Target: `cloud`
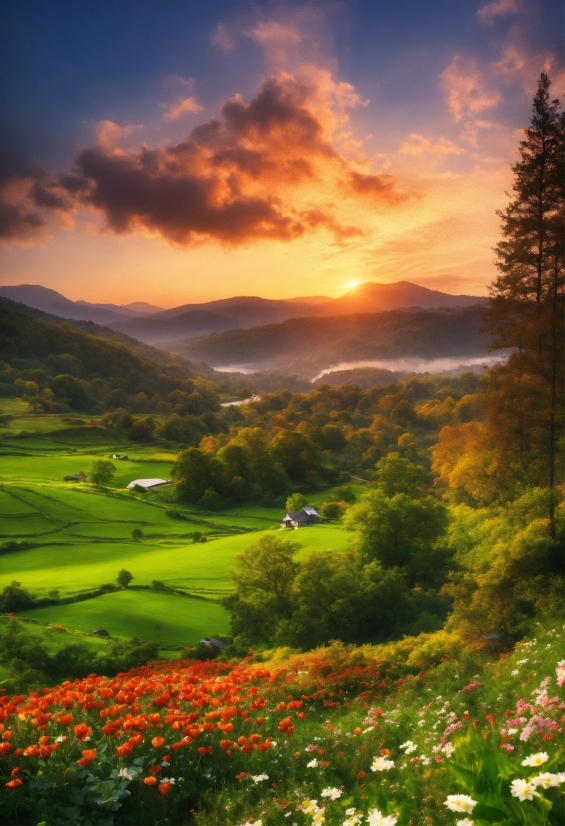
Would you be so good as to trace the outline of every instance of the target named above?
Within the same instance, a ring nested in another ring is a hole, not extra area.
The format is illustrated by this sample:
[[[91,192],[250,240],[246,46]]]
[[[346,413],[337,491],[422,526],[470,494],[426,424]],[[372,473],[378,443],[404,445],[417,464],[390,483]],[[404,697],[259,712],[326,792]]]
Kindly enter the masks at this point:
[[[212,36],[211,41],[212,45],[224,52],[227,52],[235,48],[235,41],[224,23],[220,22],[216,27]]]
[[[142,124],[129,124],[121,126],[110,120],[103,120],[98,124],[97,135],[97,140],[98,144],[108,150],[112,150],[122,142],[133,136],[136,132],[144,128]]]
[[[481,74],[474,59],[462,60],[459,56],[455,56],[452,62],[441,74],[441,79],[448,95],[448,106],[454,118],[458,122],[469,116],[493,107],[497,105],[501,98],[499,93],[486,87]]]
[[[412,198],[412,195],[399,191],[396,185],[396,180],[392,175],[386,174],[365,174],[352,170],[349,174],[347,183],[350,193],[367,196],[381,204],[394,205],[399,204]]]
[[[522,0],[492,0],[477,10],[477,15],[481,22],[492,25],[497,17],[519,13],[522,9],[523,5]]]
[[[501,48],[500,60],[491,63],[491,70],[494,74],[503,77],[508,83],[517,82],[521,87],[524,94],[530,96],[536,91],[539,78],[542,70],[549,74],[552,80],[555,94],[559,94],[565,84],[565,75],[561,56],[544,49],[535,49],[528,41],[520,27],[516,25],[512,28],[506,41]]]
[[[27,242],[47,237],[49,234],[42,210],[48,210],[61,212],[69,208],[70,202],[57,186],[49,182],[45,170],[38,164],[26,158],[3,141],[0,147],[0,240],[7,241]]]
[[[186,114],[192,114],[200,112],[204,108],[195,97],[191,96],[168,106],[163,117],[164,120],[168,122],[173,121]]]
[[[59,185],[76,203],[97,210],[105,217],[107,228],[116,233],[149,232],[183,246],[211,239],[236,246],[267,238],[289,241],[325,227],[339,241],[360,234],[360,229],[338,219],[336,202],[343,193],[344,180],[349,198],[370,198],[373,206],[393,206],[406,199],[391,175],[373,175],[348,161],[335,147],[332,139],[347,121],[346,109],[362,104],[352,85],[334,82],[328,72],[310,69],[299,79],[282,72],[265,81],[254,98],[248,104],[237,94],[221,106],[221,116],[198,125],[180,144],[157,147],[119,148],[109,137],[123,138],[120,128],[104,124],[98,146],[83,149],[76,158],[74,172],[59,179]]]
[[[426,154],[438,157],[461,154],[463,150],[451,141],[441,136],[436,142],[419,134],[411,133],[405,141],[401,145],[399,150],[401,153],[418,156]]]
[[[302,38],[300,33],[293,26],[286,26],[276,21],[268,21],[257,24],[248,34],[249,37],[260,43],[272,43],[295,44],[300,42]]]

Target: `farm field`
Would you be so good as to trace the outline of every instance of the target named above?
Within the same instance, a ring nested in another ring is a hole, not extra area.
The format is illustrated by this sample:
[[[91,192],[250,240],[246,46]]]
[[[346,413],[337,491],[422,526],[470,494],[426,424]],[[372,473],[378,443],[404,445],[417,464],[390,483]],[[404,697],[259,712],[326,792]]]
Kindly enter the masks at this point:
[[[168,586],[205,597],[208,601],[164,593],[132,590],[101,596],[82,602],[38,608],[29,613],[38,620],[87,631],[102,625],[118,636],[133,636],[165,644],[190,644],[205,635],[228,632],[228,614],[217,601],[231,590],[229,574],[234,556],[266,532],[279,531],[280,508],[242,507],[216,513],[175,504],[178,519],[168,516],[167,489],[142,494],[125,490],[132,479],[155,477],[169,479],[176,452],[165,444],[142,445],[115,443],[116,433],[102,428],[78,427],[70,420],[66,425],[58,415],[30,416],[26,405],[18,400],[3,399],[0,408],[16,417],[0,433],[0,548],[4,548],[0,568],[0,590],[16,579],[36,597],[70,597],[115,581],[122,567],[133,573],[133,585],[150,587],[156,578]],[[352,538],[337,525],[327,524],[284,534],[301,545],[299,557],[316,550],[348,551]],[[114,452],[128,454],[128,461],[114,461],[115,475],[107,488],[98,488],[86,483],[64,483],[63,476],[83,470],[87,475],[93,462]],[[39,435],[19,439],[12,436],[14,422],[32,420]],[[328,493],[320,492],[312,497],[313,505],[322,502]],[[131,537],[135,528],[143,533],[138,539]],[[74,439],[80,450],[68,448]],[[13,449],[15,444],[22,446],[21,453]]]
[[[118,636],[127,637],[132,635],[132,628],[136,629],[136,635],[141,639],[159,643],[175,645],[195,645],[202,637],[229,633],[229,624],[227,614],[221,606],[209,600],[189,598],[173,594],[152,593],[147,591],[124,590],[116,593],[112,593],[82,602],[68,605],[40,608],[21,614],[47,624],[55,623],[87,632],[102,626],[114,637]]]

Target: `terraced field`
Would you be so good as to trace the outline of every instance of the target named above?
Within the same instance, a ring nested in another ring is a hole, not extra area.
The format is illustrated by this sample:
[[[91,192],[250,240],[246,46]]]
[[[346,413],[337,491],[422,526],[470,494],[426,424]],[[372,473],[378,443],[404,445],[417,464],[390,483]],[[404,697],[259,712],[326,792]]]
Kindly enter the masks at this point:
[[[15,417],[0,432],[0,566],[0,590],[15,579],[38,597],[72,597],[107,583],[115,583],[118,572],[124,567],[134,575],[133,585],[150,587],[155,579],[198,598],[145,590],[120,591],[80,602],[34,609],[28,614],[44,623],[55,623],[85,631],[104,625],[116,636],[133,636],[173,645],[193,643],[203,636],[228,632],[228,615],[217,601],[230,590],[229,572],[234,556],[265,532],[279,531],[280,510],[256,507],[240,508],[230,511],[208,512],[175,504],[182,518],[172,518],[166,514],[170,506],[164,489],[143,494],[126,491],[126,485],[135,478],[169,478],[176,455],[175,446],[164,443],[145,445],[120,442],[115,432],[95,426],[79,425],[60,416],[30,415],[26,404],[17,400],[1,399],[0,408]],[[352,538],[336,525],[319,525],[289,535],[302,545],[301,555],[318,549],[348,550]],[[83,470],[87,475],[93,461],[115,453],[127,453],[129,461],[114,461],[115,475],[109,488],[97,488],[87,483],[64,483],[63,476]],[[142,531],[141,539],[132,538],[134,528]],[[320,493],[312,499],[322,501],[326,494]],[[32,435],[21,435],[22,428]]]

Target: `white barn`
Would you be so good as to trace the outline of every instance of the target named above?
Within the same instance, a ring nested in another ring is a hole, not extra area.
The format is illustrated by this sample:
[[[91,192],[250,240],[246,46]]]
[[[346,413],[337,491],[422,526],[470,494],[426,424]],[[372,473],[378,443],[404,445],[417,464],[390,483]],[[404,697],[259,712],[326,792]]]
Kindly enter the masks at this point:
[[[150,490],[158,488],[164,485],[170,484],[170,480],[165,480],[157,478],[151,478],[147,479],[137,479],[132,481],[127,485],[127,489],[132,489],[137,486],[141,487],[147,490]]]

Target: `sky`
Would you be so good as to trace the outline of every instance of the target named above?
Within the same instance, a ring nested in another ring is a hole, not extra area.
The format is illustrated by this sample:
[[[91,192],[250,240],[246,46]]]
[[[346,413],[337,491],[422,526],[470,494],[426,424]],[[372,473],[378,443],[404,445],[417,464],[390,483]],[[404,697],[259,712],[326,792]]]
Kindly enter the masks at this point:
[[[354,283],[408,281],[455,294],[485,295],[495,274],[493,247],[500,238],[497,211],[505,208],[512,188],[512,172],[541,70],[550,73],[556,98],[564,89],[562,0],[326,0],[308,3],[180,0],[4,0],[0,12],[0,284],[42,284],[78,301],[125,303],[144,300],[163,307],[240,295],[280,298],[314,295],[339,296]]]

